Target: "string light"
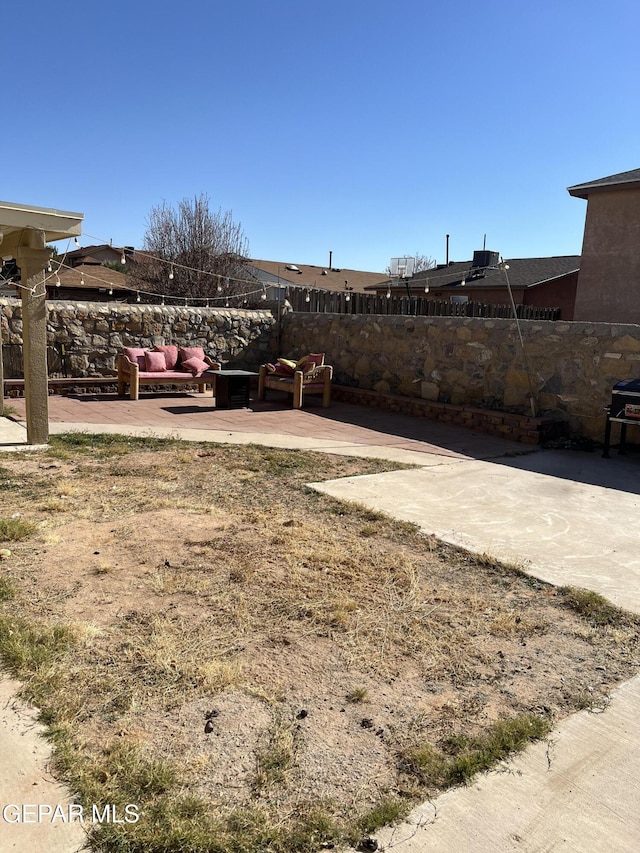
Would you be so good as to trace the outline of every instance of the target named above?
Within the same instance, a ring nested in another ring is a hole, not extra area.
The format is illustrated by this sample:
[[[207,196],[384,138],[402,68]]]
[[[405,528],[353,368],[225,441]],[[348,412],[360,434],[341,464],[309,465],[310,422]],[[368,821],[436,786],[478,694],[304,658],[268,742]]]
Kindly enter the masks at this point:
[[[126,265],[126,257],[124,249],[123,248],[120,261],[121,265]]]
[[[139,303],[141,300],[140,294],[141,293],[137,292],[136,301],[137,302]]]
[[[85,273],[81,272],[81,276],[80,281],[81,286],[83,286],[85,285],[84,278],[84,274]]]
[[[172,263],[168,277],[170,281],[174,279],[174,266]]]
[[[310,302],[310,295],[308,290],[306,291],[305,302],[308,303]]]
[[[110,285],[108,293],[109,295],[113,295],[113,287],[111,283],[110,284]]]
[[[55,274],[55,285],[58,289],[61,285],[61,283],[57,271]]]

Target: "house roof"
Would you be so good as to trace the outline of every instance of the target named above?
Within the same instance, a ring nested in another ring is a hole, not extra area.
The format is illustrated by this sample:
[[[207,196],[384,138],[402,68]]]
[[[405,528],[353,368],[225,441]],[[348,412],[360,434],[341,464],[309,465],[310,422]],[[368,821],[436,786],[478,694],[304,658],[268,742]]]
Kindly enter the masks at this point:
[[[345,281],[348,289],[357,292],[362,292],[374,285],[385,283],[389,279],[385,273],[377,272],[370,272],[341,268],[332,268],[319,266],[260,260],[250,260],[247,265],[249,272],[255,276],[261,282],[272,285],[280,282],[293,286],[345,292]]]
[[[591,181],[566,188],[571,196],[587,199],[590,193],[607,191],[614,189],[640,188],[640,168],[628,171]]]
[[[86,290],[107,290],[111,288],[115,291],[129,291],[136,290],[131,285],[126,274],[104,267],[97,267],[92,264],[82,264],[73,268],[63,267],[58,268],[58,274],[61,285],[66,288],[74,288]],[[48,286],[55,285],[55,275],[47,280]],[[55,271],[55,261],[53,267]]]
[[[410,288],[424,287],[428,279],[430,289],[453,288],[461,286],[461,281],[465,279],[465,290],[480,290],[507,286],[506,276],[502,269],[490,267],[486,268],[472,268],[472,260],[462,262],[452,262],[447,266],[442,266],[419,272],[410,281]],[[509,283],[513,289],[526,289],[577,271],[580,265],[580,256],[555,256],[539,258],[505,259],[508,269]],[[394,289],[406,290],[406,282],[400,282]],[[376,289],[374,285],[366,290]]]

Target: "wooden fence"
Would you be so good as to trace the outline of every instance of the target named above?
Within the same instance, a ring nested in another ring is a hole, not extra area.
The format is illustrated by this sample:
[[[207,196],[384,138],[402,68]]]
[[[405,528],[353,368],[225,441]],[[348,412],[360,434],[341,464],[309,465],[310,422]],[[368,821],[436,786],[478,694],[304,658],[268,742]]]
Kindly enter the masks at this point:
[[[295,312],[352,314],[462,317],[513,318],[513,310],[511,304],[488,304],[477,302],[453,302],[446,300],[437,300],[421,297],[393,295],[389,297],[371,294],[335,292],[331,291],[306,291],[300,288],[290,288],[287,297]],[[542,308],[533,306],[515,305],[518,319],[533,320],[560,320],[560,308]]]

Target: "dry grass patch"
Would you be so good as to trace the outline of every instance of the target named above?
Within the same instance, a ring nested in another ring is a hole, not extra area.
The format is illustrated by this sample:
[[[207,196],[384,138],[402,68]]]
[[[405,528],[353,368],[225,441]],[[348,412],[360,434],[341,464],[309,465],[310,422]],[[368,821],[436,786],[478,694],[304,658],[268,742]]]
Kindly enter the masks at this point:
[[[418,798],[459,783],[546,732],[552,721],[578,707],[601,708],[613,685],[637,671],[639,620],[580,590],[556,590],[494,560],[445,547],[408,525],[313,492],[305,483],[396,467],[382,462],[295,452],[76,435],[54,438],[49,454],[3,459],[0,475],[6,519],[17,513],[29,529],[28,539],[15,540],[0,576],[0,650],[49,724],[59,767],[86,803],[138,803],[143,817],[137,824],[104,828],[91,840],[95,850],[226,853],[259,850],[293,853],[358,835],[400,815]]]

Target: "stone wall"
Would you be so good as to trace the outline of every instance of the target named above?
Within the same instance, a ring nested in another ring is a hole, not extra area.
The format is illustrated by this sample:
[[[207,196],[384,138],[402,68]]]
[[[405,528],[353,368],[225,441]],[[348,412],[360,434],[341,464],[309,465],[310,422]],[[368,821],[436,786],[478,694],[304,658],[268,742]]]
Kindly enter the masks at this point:
[[[277,321],[270,310],[250,310],[86,302],[51,301],[47,301],[47,334],[49,374],[75,377],[107,375],[116,372],[116,356],[124,346],[151,347],[156,344],[174,343],[183,346],[203,346],[207,355],[231,368],[256,370],[258,365],[270,359],[277,333]],[[0,313],[5,371],[5,379],[22,377],[22,308],[20,300],[0,299]]]
[[[604,407],[610,402],[612,386],[624,378],[640,378],[640,325],[593,323],[520,321],[524,350],[514,321],[495,319],[289,313],[283,317],[280,346],[278,322],[268,303],[263,310],[216,309],[103,303],[48,301],[48,353],[50,374],[89,377],[115,373],[115,357],[124,345],[151,346],[159,342],[203,346],[207,354],[230,367],[253,370],[276,355],[297,357],[307,352],[326,352],[326,361],[334,366],[336,384],[368,393],[368,397],[396,397],[393,406],[397,409],[399,398],[433,403],[425,416],[433,416],[439,406],[448,418],[456,406],[531,415],[530,396],[535,400],[537,414],[561,415],[572,435],[601,439],[604,431]],[[0,298],[0,313],[6,379],[21,377],[22,313],[20,301]]]
[[[309,351],[326,353],[326,361],[334,366],[334,381],[339,385],[448,404],[530,413],[530,394],[536,402],[536,413],[561,414],[572,435],[601,439],[604,431],[604,406],[610,402],[612,386],[622,379],[640,376],[640,325],[590,323],[520,321],[524,350],[514,321],[494,319],[311,314],[292,313],[283,318],[282,355],[294,357]]]

